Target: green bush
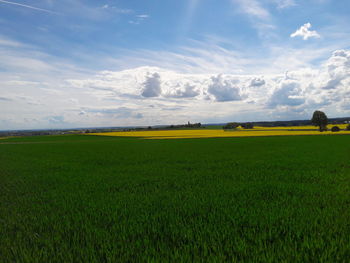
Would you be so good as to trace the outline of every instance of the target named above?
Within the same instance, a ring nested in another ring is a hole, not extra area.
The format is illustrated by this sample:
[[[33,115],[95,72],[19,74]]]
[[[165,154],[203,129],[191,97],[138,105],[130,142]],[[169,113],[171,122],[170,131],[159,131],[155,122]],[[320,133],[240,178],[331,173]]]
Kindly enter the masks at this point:
[[[332,132],[339,132],[340,130],[341,129],[337,126],[333,126],[331,129]]]
[[[252,123],[242,123],[241,126],[243,129],[253,129],[254,128],[254,124]]]
[[[240,125],[238,123],[232,122],[231,123],[227,123],[224,127],[223,125],[223,129],[235,129]]]

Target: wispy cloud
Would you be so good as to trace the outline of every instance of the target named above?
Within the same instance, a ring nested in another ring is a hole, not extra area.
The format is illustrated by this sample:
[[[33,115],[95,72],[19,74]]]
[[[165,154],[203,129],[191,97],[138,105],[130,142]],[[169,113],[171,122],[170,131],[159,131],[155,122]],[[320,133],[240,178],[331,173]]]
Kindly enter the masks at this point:
[[[119,8],[115,6],[111,6],[107,4],[106,4],[101,7],[103,9],[108,9],[114,11],[115,13],[124,14],[130,14],[134,13],[134,10],[130,9],[127,9]]]
[[[22,44],[16,41],[5,38],[0,35],[0,46],[15,47],[21,47],[22,45]]]
[[[150,15],[144,14],[139,14],[141,15],[136,15],[134,20],[130,20],[129,23],[131,24],[138,25],[145,20],[150,18]]]
[[[270,15],[269,11],[262,6],[259,1],[253,0],[248,0],[250,1],[244,0],[232,0],[233,3],[238,5],[241,11],[242,12],[247,14],[247,15],[261,19],[267,19],[271,16]]]
[[[250,21],[253,27],[257,32],[259,36],[262,40],[271,38],[275,37],[273,30],[277,27],[271,22],[273,21],[272,16],[269,11],[267,7],[263,5],[266,2],[255,0],[231,0],[236,10],[246,15]]]
[[[294,0],[274,0],[274,1],[277,6],[277,8],[281,9],[288,8],[294,6],[296,6],[296,4]]]
[[[146,19],[150,17],[150,16],[146,14],[143,14],[135,16],[141,19]]]
[[[59,15],[59,13],[46,9],[36,7],[28,5],[15,2],[8,1],[2,0],[0,0],[0,4],[1,3],[7,4],[14,5],[22,7],[27,8],[34,10],[48,13],[53,14]]]

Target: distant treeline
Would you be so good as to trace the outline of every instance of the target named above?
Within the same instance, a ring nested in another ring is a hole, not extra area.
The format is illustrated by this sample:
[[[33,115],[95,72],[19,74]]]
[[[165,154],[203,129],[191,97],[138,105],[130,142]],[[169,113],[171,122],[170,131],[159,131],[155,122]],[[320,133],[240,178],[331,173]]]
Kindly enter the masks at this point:
[[[171,129],[186,128],[198,128],[202,127],[201,123],[195,123],[191,124],[189,121],[187,124],[179,125],[171,125],[166,127],[166,129]]]
[[[93,128],[91,129],[73,129],[69,130],[65,129],[59,130],[24,130],[4,131],[0,131],[0,137],[17,136],[37,136],[54,135],[58,135],[79,134],[88,133],[103,132],[107,132],[120,131],[120,129],[113,129],[97,128]]]
[[[253,122],[249,122],[251,123],[255,126],[272,127],[281,127],[296,126],[300,126],[313,125],[311,121],[312,120],[292,120],[290,121],[271,121]],[[350,117],[347,117],[343,118],[329,118],[328,120],[328,124],[340,124],[349,123],[350,121]]]
[[[22,130],[0,131],[0,137],[17,136],[31,136],[54,135],[74,134],[93,133],[111,132],[122,131],[134,131],[157,130],[182,129],[191,128],[204,128],[212,126],[217,126],[218,129],[223,128],[227,125],[231,125],[234,124],[242,127],[243,128],[250,129],[255,126],[272,127],[278,127],[299,126],[312,125],[311,120],[292,120],[290,121],[272,121],[250,122],[233,122],[225,124],[211,124],[191,123],[177,125],[161,126],[131,127],[125,128],[119,127],[97,128],[87,128],[67,129],[45,130]],[[350,117],[346,117],[342,118],[328,118],[328,124],[339,124],[350,123]]]
[[[270,127],[281,127],[300,126],[304,126],[313,125],[312,121],[310,120],[293,120],[289,121],[273,121],[251,122],[230,122],[222,126],[224,130],[225,129],[234,129],[240,126],[245,129],[251,129],[255,127],[253,126]],[[347,118],[332,118],[328,119],[328,124],[339,124],[350,123],[350,117],[345,117]]]
[[[153,126],[144,127],[128,128],[122,130],[124,131],[136,131],[155,130],[164,130],[175,129],[194,128],[206,128],[200,123],[192,123],[188,122],[187,124],[171,125],[167,126],[161,126],[151,127]]]
[[[68,132],[63,130],[44,130],[36,131],[28,130],[24,130],[22,131],[0,131],[0,137],[15,136],[34,136],[53,135],[57,135],[68,134]],[[76,133],[78,133],[77,131]]]
[[[254,128],[254,124],[250,122],[244,123],[230,122],[223,126],[223,129],[235,129],[239,127],[240,126],[244,129],[252,129]]]

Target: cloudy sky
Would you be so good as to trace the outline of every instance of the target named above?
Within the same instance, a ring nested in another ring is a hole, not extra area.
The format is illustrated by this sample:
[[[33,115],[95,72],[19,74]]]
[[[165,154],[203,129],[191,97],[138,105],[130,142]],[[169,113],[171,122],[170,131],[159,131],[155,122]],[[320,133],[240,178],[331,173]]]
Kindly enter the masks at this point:
[[[93,127],[171,124],[190,122],[215,123],[234,121],[309,119],[315,109],[323,110],[331,117],[350,116],[350,1],[346,0],[133,0],[0,0],[0,130],[15,129]]]

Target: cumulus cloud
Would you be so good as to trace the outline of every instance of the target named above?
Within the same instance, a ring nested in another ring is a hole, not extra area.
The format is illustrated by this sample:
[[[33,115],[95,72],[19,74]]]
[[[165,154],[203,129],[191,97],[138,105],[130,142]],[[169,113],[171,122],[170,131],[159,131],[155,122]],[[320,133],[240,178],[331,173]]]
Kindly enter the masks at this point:
[[[211,94],[215,97],[216,101],[222,102],[229,101],[234,101],[241,100],[242,98],[240,94],[240,90],[238,87],[234,86],[232,82],[223,78],[222,74],[211,78],[212,83],[208,86],[208,92]]]
[[[263,78],[255,77],[257,78],[253,78],[250,83],[250,86],[255,87],[259,87],[265,85],[265,80]]]
[[[282,82],[279,87],[274,90],[268,102],[268,106],[272,107],[279,106],[297,106],[302,104],[306,101],[302,95],[302,91],[299,82],[293,80],[289,80],[287,79]]]
[[[349,55],[349,51],[343,50],[337,50],[333,52],[333,57],[340,57],[349,58],[350,54]]]
[[[345,99],[341,102],[340,106],[341,110],[348,111],[350,111],[350,96],[346,97],[348,98],[343,98]]]
[[[118,100],[122,98],[128,99],[129,102],[139,98],[140,92],[146,104],[148,98],[159,101],[159,109],[176,108],[181,113],[193,105],[204,105],[210,101],[214,104],[235,101],[239,102],[241,107],[244,103],[258,107],[267,108],[273,111],[276,108],[287,107],[283,116],[287,116],[287,109],[292,113],[312,111],[313,109],[336,104],[339,110],[344,109],[347,102],[341,102],[350,96],[347,88],[350,83],[350,50],[338,50],[317,69],[304,67],[298,70],[292,70],[285,74],[273,74],[256,76],[252,75],[221,74],[217,75],[179,73],[154,67],[145,67],[116,72],[106,72],[89,81],[77,80],[84,83],[83,87],[92,87],[94,96],[98,96],[102,100],[109,98],[114,98]],[[98,87],[109,87],[106,91]],[[181,110],[177,107],[181,104]],[[157,109],[156,105],[151,109]],[[148,72],[157,72],[151,74]]]
[[[167,93],[167,97],[180,98],[192,98],[198,96],[200,93],[200,91],[196,89],[196,87],[195,85],[191,85],[188,83],[186,83],[183,87],[179,87],[179,88],[176,87],[172,89],[168,95]],[[180,86],[182,85],[178,85],[176,86]]]
[[[179,71],[156,67],[137,67],[119,71],[103,71],[92,74],[74,76],[68,75],[63,83],[57,78],[45,84],[34,78],[29,78],[36,74],[21,75],[17,77],[0,78],[0,104],[6,105],[3,110],[0,128],[5,129],[11,128],[84,127],[100,126],[105,127],[116,126],[170,124],[190,122],[210,122],[245,121],[307,118],[316,109],[322,109],[331,117],[350,115],[350,50],[336,50],[328,59],[313,67],[305,65],[295,70],[289,70],[286,75],[281,69],[280,74],[271,73],[267,74],[261,73],[252,75],[235,73],[225,74]],[[227,103],[234,103],[237,107],[228,107]],[[28,122],[29,119],[37,119],[37,122]]]
[[[321,88],[328,90],[335,89],[336,89],[339,84],[340,86],[342,78],[340,77],[337,78],[331,79],[327,82],[325,86]]]
[[[348,79],[349,79],[350,71],[350,51],[344,50],[336,50],[338,51],[334,51],[332,57],[327,61],[326,65],[327,67],[327,71],[325,75],[326,79],[328,79],[326,83],[322,88],[328,90],[333,90],[338,88],[343,85],[343,82]]]
[[[320,36],[317,31],[313,31],[309,30],[312,26],[310,23],[306,23],[293,33],[289,36],[293,38],[299,36],[303,38],[303,40],[308,40],[310,38],[320,38]]]
[[[154,73],[151,75],[146,77],[146,81],[142,84],[143,88],[141,95],[144,97],[148,98],[151,97],[158,97],[161,93],[162,92],[161,87],[161,79],[159,74],[158,73]]]

